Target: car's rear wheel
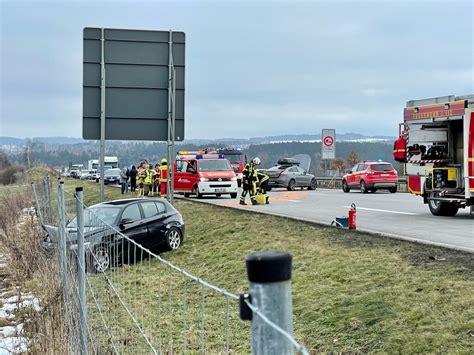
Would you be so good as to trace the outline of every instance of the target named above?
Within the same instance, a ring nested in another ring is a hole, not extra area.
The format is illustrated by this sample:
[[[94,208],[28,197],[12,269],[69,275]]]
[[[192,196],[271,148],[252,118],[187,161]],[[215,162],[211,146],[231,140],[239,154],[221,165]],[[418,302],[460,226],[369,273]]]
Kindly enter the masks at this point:
[[[436,216],[455,216],[458,211],[459,207],[456,205],[452,203],[439,201],[430,199],[428,202],[428,205],[431,213]]]
[[[317,181],[316,179],[312,179],[308,188],[308,190],[316,190],[317,185]]]
[[[231,192],[230,197],[233,199],[237,198],[237,193],[232,193]]]
[[[396,187],[392,187],[389,189],[390,193],[396,193],[397,191],[397,187],[395,186]]]
[[[378,190],[375,188],[371,188],[370,191],[372,193],[374,193]]]
[[[289,182],[287,189],[289,191],[294,191],[296,187],[296,183],[294,179],[291,179]]]
[[[367,193],[368,191],[367,186],[364,180],[363,179],[360,183],[360,189],[361,193]]]
[[[350,192],[350,189],[348,185],[346,180],[343,180],[342,184],[342,188],[343,192],[347,193]]]
[[[169,250],[174,250],[178,249],[181,245],[182,241],[182,237],[181,232],[178,228],[172,226],[166,235],[166,243]]]

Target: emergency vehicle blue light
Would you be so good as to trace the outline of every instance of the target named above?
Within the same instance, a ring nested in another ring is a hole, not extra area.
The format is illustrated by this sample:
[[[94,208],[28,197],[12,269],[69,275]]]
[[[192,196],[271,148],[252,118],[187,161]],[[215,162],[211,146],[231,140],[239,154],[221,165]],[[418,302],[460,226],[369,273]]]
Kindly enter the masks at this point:
[[[217,156],[221,159],[224,159],[225,158],[224,154],[219,154],[219,156]]]
[[[202,159],[203,157],[203,155],[199,154],[197,156],[196,154],[196,159]]]

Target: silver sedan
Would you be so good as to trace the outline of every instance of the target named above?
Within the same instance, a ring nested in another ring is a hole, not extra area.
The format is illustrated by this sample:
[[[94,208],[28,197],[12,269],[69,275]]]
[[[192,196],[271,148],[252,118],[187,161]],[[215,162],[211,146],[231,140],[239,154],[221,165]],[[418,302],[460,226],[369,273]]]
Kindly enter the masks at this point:
[[[277,165],[263,172],[269,176],[269,180],[268,184],[270,188],[275,187],[283,187],[290,191],[294,191],[298,187],[302,188],[306,187],[310,190],[315,190],[317,186],[317,182],[315,176],[309,173],[303,169],[296,165]]]

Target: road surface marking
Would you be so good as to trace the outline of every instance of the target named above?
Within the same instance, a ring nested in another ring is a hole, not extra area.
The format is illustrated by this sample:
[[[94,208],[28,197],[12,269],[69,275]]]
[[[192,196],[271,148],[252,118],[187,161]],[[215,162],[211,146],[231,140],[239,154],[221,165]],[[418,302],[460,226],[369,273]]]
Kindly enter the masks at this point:
[[[406,215],[418,215],[418,213],[405,212],[388,210],[381,209],[377,209],[360,207],[356,207],[356,209],[372,211],[379,212],[390,213]],[[342,206],[346,208],[352,208],[349,206]]]
[[[290,199],[286,201],[293,202],[298,202],[298,203],[302,201],[298,200],[294,200]]]

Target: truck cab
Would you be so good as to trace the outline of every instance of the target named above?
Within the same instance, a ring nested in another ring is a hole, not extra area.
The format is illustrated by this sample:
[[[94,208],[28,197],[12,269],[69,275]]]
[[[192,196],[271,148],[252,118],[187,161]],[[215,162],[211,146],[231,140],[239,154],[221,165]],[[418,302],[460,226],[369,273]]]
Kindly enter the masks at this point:
[[[218,197],[227,194],[232,198],[236,198],[238,192],[237,177],[228,159],[225,159],[223,155],[219,154],[178,154],[174,164],[174,190],[188,197],[192,194],[201,199],[204,195],[213,195]]]

